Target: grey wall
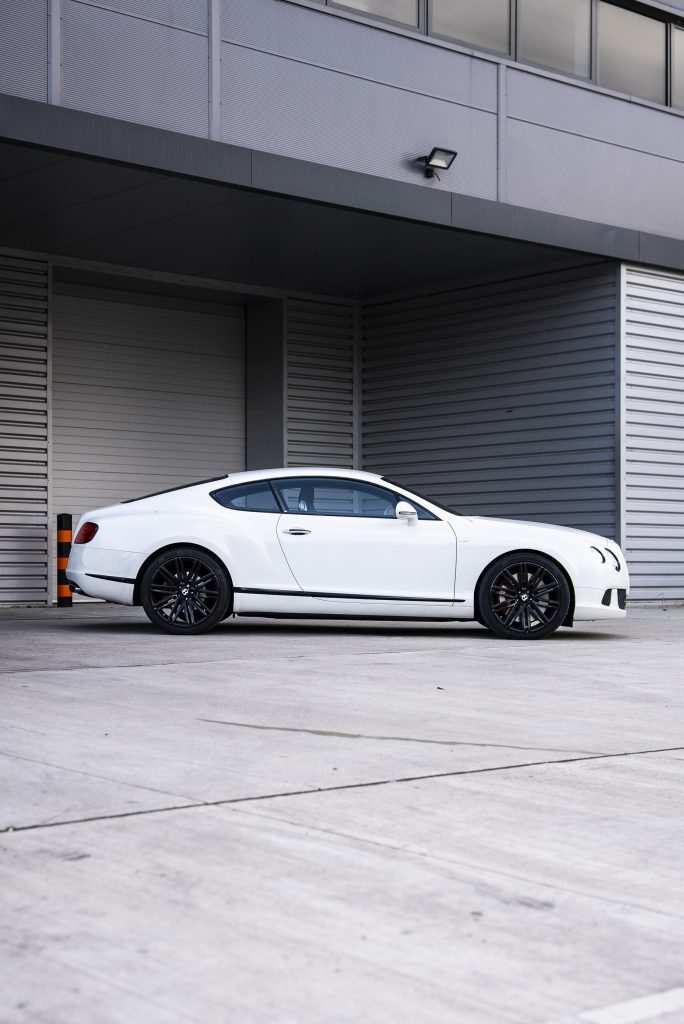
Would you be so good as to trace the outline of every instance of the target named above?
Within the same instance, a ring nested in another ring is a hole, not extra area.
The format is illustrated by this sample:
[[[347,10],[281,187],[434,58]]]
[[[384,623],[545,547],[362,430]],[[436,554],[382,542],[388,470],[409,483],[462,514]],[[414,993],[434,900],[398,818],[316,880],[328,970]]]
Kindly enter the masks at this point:
[[[630,566],[633,598],[647,601],[684,600],[684,377],[684,276],[627,267],[624,273],[622,328],[625,380],[623,445],[624,481],[623,513],[625,546]]]
[[[428,41],[279,0],[187,0],[120,0],[100,5],[79,0],[53,0],[61,6],[61,66],[55,93],[65,105],[199,136],[213,134],[227,142],[423,186],[603,223],[684,238],[684,206],[678,200],[684,170],[684,115],[606,93],[585,84]],[[23,0],[0,11],[0,91],[46,100],[48,50],[46,0]],[[458,149],[458,161],[442,181],[425,182],[413,160],[437,143]]]
[[[356,306],[348,304],[289,299],[286,305],[286,464],[290,466],[335,466],[352,468],[355,464],[355,432],[357,425],[355,401]]]
[[[487,284],[405,300],[368,304],[363,314],[363,468],[385,474],[464,513],[547,521],[594,530],[614,538],[617,532],[616,459],[616,331],[617,269],[612,265],[599,265]]]

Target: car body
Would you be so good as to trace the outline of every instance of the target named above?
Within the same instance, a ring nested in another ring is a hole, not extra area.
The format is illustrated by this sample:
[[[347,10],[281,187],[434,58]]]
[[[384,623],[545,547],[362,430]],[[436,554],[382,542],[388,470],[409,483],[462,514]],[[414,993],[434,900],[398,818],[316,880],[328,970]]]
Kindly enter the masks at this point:
[[[67,578],[82,594],[128,605],[142,603],[149,615],[150,587],[181,604],[194,594],[205,607],[212,603],[211,625],[230,615],[478,620],[503,635],[544,636],[557,627],[579,621],[623,618],[630,581],[620,546],[604,537],[562,526],[455,514],[374,473],[326,468],[292,468],[243,472],[91,511],[81,518],[67,567]],[[221,583],[218,609],[205,595],[197,590],[208,566],[215,576],[226,575],[227,599]],[[208,627],[196,610],[184,623],[156,622],[174,632],[199,632]],[[524,601],[533,601],[540,621],[526,629],[517,628],[525,621]],[[481,596],[484,584],[490,589],[495,622]],[[156,584],[147,577],[155,558],[160,566]],[[517,601],[519,619],[501,629]],[[524,588],[536,579],[539,595],[526,594]],[[206,560],[194,567],[191,557],[194,552]],[[490,580],[492,570],[502,566],[500,575]]]

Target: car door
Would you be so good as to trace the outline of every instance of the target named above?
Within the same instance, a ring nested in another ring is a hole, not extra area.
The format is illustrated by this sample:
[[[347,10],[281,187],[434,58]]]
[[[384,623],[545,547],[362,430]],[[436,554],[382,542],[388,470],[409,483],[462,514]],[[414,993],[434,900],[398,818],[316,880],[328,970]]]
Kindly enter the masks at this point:
[[[398,493],[364,481],[325,477],[303,477],[274,480],[273,484],[285,511],[278,523],[278,539],[292,572],[303,591],[314,596],[417,602],[454,600],[456,537],[449,524],[415,504],[418,515],[409,520],[396,518],[396,504],[404,498]]]

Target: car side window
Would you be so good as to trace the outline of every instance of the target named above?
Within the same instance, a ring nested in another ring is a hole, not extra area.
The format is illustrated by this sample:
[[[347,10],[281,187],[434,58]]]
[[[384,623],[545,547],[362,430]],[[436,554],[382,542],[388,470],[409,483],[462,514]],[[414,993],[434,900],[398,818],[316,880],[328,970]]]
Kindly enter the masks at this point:
[[[369,483],[341,479],[305,477],[274,480],[272,485],[276,489],[286,511],[290,513],[327,516],[394,519],[396,515],[396,505],[399,500],[407,500],[393,492]],[[434,520],[438,517],[412,502],[420,519]]]
[[[278,513],[280,509],[274,493],[268,481],[260,481],[256,482],[224,488],[210,493],[211,497],[225,508],[244,511]]]

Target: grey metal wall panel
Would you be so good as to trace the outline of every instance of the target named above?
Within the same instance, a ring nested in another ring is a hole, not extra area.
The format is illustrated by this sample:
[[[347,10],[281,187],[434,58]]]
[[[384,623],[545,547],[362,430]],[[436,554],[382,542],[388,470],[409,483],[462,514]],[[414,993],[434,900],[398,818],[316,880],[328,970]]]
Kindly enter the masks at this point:
[[[602,265],[475,286],[413,299],[367,305],[363,318],[363,467],[388,475],[464,513],[547,521],[596,530],[611,537],[616,535],[616,324],[617,272],[612,266]]]
[[[504,197],[507,202],[576,218],[678,237],[684,236],[684,208],[680,200],[684,168],[684,120],[680,113],[655,110],[623,98],[606,96],[579,86],[558,83],[530,72],[514,70],[507,73],[508,103],[502,149],[504,156]]]
[[[208,0],[105,0],[100,4],[98,0],[94,0],[94,5],[115,10],[121,13],[141,18],[149,19],[173,27],[185,29],[207,34],[208,25]]]
[[[10,602],[46,602],[48,582],[48,267],[45,261],[18,258],[0,254],[0,604]]]
[[[47,98],[48,22],[47,0],[5,0],[0,6],[0,92],[45,102]]]
[[[207,37],[91,6],[72,0],[65,0],[62,31],[63,49],[63,102],[66,106],[195,135],[206,136],[208,132],[208,46]]]
[[[624,519],[625,541],[632,579],[632,598],[651,601],[684,600],[684,276],[637,268],[625,268],[623,281],[624,434],[623,445],[624,471]]]
[[[170,302],[159,296],[151,297],[81,288],[69,295],[70,285],[61,285],[54,299],[53,410],[53,508],[77,515],[89,509],[197,479],[244,468],[244,321],[242,305],[198,313],[197,303]]]
[[[351,305],[288,299],[286,309],[286,441],[287,466],[330,466],[351,468],[354,463],[354,397],[355,311]]]
[[[428,45],[421,39],[413,39],[380,31],[375,27],[327,16],[314,10],[293,7],[279,0],[223,0],[222,21],[222,37],[228,42],[337,71],[356,77],[494,112],[497,108],[497,71],[494,63],[450,50]]]
[[[486,198],[496,198],[497,120],[494,114],[319,67],[225,43],[223,47],[223,141],[320,163],[414,183],[422,181],[414,159],[439,144],[459,149],[459,157],[450,172],[432,186]]]
[[[507,72],[507,114],[509,118],[543,126],[618,146],[684,162],[684,118],[680,111],[659,109],[565,81],[559,81],[524,69],[510,68]]]

